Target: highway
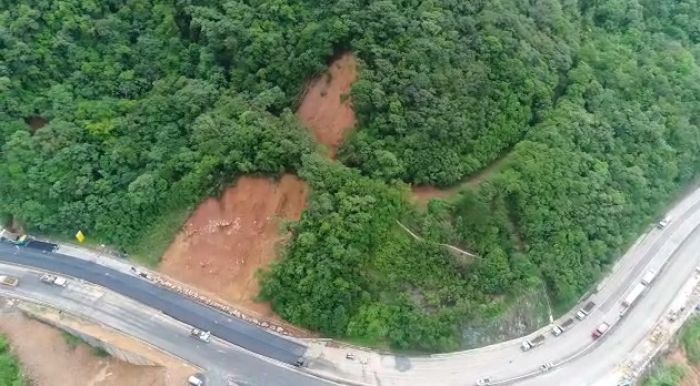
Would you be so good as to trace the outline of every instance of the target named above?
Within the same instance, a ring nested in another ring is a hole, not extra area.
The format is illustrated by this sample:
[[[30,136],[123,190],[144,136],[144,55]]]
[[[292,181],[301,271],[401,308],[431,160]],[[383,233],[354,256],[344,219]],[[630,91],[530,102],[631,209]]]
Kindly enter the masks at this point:
[[[107,288],[139,302],[147,306],[161,311],[179,321],[209,331],[215,336],[236,344],[252,352],[287,363],[292,364],[305,353],[306,349],[303,345],[264,330],[181,295],[167,290],[136,276],[130,275],[90,262],[61,254],[40,252],[29,248],[19,247],[0,241],[0,261],[29,266],[78,278]]]
[[[669,212],[673,222],[664,229],[650,228],[618,262],[609,274],[584,301],[594,300],[596,306],[589,316],[558,337],[551,336],[548,326],[530,336],[543,333],[547,337],[543,346],[524,352],[520,348],[521,338],[473,350],[428,356],[405,357],[309,341],[304,344],[270,333],[155,285],[138,277],[122,273],[94,263],[64,255],[37,252],[0,243],[0,261],[24,265],[80,278],[99,285],[163,313],[186,324],[209,330],[216,336],[258,354],[281,362],[292,363],[298,356],[305,356],[309,362],[306,371],[355,384],[380,385],[474,385],[479,378],[489,377],[492,384],[557,385],[609,385],[610,375],[616,371],[629,351],[648,336],[658,320],[664,317],[672,300],[700,262],[694,251],[700,250],[700,189],[687,196]],[[660,273],[656,280],[624,317],[620,319],[620,301],[649,268]],[[590,334],[603,320],[613,326],[605,336],[595,343]],[[285,378],[287,373],[300,374],[290,366],[279,366],[279,376]],[[551,371],[540,373],[540,365],[551,362],[555,365]],[[346,360],[346,352],[354,352],[359,360]],[[148,333],[138,337],[150,342]],[[563,317],[572,317],[578,307]],[[167,351],[168,345],[155,345]],[[249,356],[261,360],[256,355]]]
[[[71,279],[66,289],[39,282],[39,274],[18,266],[10,266],[0,263],[0,271],[20,278],[20,286],[13,288],[0,286],[0,295],[41,304],[47,304],[71,314],[105,325],[134,337],[203,369],[209,380],[208,386],[224,386],[228,379],[232,379],[240,386],[258,385],[263,386],[328,386],[332,383],[311,376],[291,366],[258,356],[215,337],[210,343],[201,342],[189,336],[190,327],[140,303],[97,286]]]

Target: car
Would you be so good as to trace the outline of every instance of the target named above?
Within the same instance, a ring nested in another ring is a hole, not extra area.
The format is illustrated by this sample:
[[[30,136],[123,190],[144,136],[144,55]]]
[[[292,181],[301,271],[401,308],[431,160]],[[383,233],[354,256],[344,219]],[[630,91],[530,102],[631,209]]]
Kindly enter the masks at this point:
[[[543,364],[540,366],[540,371],[542,372],[546,372],[550,370],[550,369],[554,367],[553,363],[552,362],[548,362]]]
[[[663,229],[668,226],[671,222],[671,218],[668,216],[667,216],[657,223],[657,228],[659,229]]]
[[[302,357],[300,357],[295,361],[294,366],[299,367],[303,367],[305,364],[304,358]]]
[[[196,338],[206,343],[209,343],[211,339],[211,333],[208,331],[204,331],[202,330],[197,328],[193,328],[190,333],[191,336]]]
[[[476,383],[477,386],[487,386],[491,384],[491,378],[489,377],[485,377],[477,380]]]
[[[346,353],[346,359],[350,360],[354,360],[355,359],[355,355],[352,353]]]
[[[188,379],[188,384],[191,386],[204,386],[206,383],[206,379],[204,375],[200,373],[196,373],[198,374],[191,375]]]

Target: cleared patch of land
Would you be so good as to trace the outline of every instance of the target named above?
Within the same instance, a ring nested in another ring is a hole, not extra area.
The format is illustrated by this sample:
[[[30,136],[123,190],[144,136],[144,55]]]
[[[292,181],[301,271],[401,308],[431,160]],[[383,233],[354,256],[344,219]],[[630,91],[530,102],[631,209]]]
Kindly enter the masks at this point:
[[[355,113],[349,96],[353,84],[357,78],[357,61],[350,53],[346,53],[333,62],[326,73],[311,82],[297,112],[300,121],[307,127],[311,129],[318,142],[329,148],[330,156],[334,157],[338,149],[342,144],[348,133],[352,130],[356,123]]]
[[[292,175],[285,175],[278,181],[269,178],[251,177],[242,177],[219,198],[211,198],[202,203],[189,218],[176,238],[164,255],[160,270],[178,280],[211,293],[244,309],[264,317],[275,317],[269,305],[255,301],[260,290],[256,273],[276,259],[279,247],[287,238],[281,230],[283,222],[299,219],[306,204],[308,189],[306,183]]]

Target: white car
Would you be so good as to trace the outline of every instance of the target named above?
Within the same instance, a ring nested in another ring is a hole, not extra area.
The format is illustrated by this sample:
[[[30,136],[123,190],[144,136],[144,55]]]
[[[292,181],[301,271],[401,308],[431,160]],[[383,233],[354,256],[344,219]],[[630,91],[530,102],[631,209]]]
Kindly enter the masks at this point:
[[[667,216],[662,219],[662,220],[658,222],[657,227],[658,229],[662,229],[668,226],[671,222],[671,218],[668,216]]]
[[[485,377],[480,379],[479,378],[476,382],[476,385],[479,386],[487,386],[491,384],[491,380],[490,377]]]
[[[206,343],[209,343],[211,339],[211,333],[208,331],[204,331],[197,328],[193,328],[190,333],[190,335]]]

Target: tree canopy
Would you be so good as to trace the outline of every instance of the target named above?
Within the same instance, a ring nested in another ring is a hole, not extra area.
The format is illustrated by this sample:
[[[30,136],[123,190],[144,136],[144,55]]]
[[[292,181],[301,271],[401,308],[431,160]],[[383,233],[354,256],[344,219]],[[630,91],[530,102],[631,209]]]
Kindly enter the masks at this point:
[[[463,325],[499,314],[525,290],[544,283],[559,310],[573,303],[604,273],[620,253],[681,189],[695,179],[700,163],[700,5],[697,0],[523,0],[337,1],[321,3],[304,0],[125,0],[91,1],[0,0],[0,218],[12,217],[32,231],[68,235],[81,228],[95,238],[129,250],[149,240],[144,236],[172,213],[188,209],[243,174],[278,175],[289,170],[302,176],[314,190],[300,222],[291,225],[292,237],[282,259],[262,275],[262,294],[285,319],[330,335],[405,348],[443,350],[459,347]],[[309,79],[321,72],[336,55],[351,50],[360,63],[360,76],[350,95],[360,123],[334,161],[324,159],[292,113]],[[482,183],[464,190],[451,200],[431,202],[425,210],[410,205],[408,184],[454,185],[506,156],[504,163]],[[448,244],[475,254],[472,258],[439,245]],[[406,234],[399,222],[421,235],[422,242]]]

